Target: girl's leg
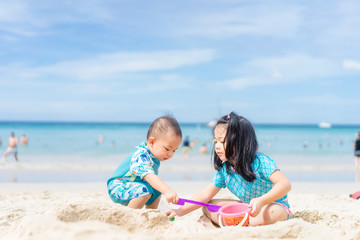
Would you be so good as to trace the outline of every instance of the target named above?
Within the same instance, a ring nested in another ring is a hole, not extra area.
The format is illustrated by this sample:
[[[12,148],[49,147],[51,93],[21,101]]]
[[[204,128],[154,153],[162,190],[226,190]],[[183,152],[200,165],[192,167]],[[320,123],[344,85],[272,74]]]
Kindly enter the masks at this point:
[[[145,207],[148,209],[157,209],[160,201],[161,199],[161,194],[153,203]]]
[[[265,225],[272,224],[278,221],[282,221],[287,220],[288,216],[288,212],[286,208],[282,204],[278,203],[272,203],[263,207],[259,214],[255,217],[250,217],[250,225],[253,226]]]
[[[216,212],[211,212],[205,207],[203,207],[202,210],[204,214],[204,216],[211,220],[213,223],[219,226],[218,219],[218,213]],[[225,199],[213,199],[208,203],[217,205],[222,206],[223,206],[234,203],[239,203],[241,202],[237,200]]]
[[[131,199],[128,205],[128,207],[135,209],[141,209],[150,198],[152,195],[153,194],[149,194],[136,198]]]

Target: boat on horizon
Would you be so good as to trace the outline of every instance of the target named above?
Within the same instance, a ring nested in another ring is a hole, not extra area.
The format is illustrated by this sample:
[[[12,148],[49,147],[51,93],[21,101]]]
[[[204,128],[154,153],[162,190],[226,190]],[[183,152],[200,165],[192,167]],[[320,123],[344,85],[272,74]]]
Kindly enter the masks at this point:
[[[217,121],[218,120],[212,120],[208,122],[207,125],[207,126],[212,128],[216,125]]]
[[[327,122],[320,122],[318,125],[319,128],[331,128],[332,126],[332,124]]]

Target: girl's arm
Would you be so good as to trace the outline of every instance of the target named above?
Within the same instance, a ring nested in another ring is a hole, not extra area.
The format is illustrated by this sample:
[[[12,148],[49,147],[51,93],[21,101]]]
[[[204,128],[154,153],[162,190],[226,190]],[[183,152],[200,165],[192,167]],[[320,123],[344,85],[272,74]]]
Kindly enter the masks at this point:
[[[283,173],[278,170],[277,170],[272,173],[270,177],[270,181],[274,184],[273,188],[268,192],[262,196],[258,198],[253,199],[250,201],[250,205],[253,209],[252,208],[251,216],[256,217],[254,216],[258,215],[263,206],[267,205],[282,197],[290,191],[291,187],[290,181],[287,178]]]
[[[169,202],[174,203],[178,202],[179,199],[177,193],[173,190],[166,184],[164,183],[160,177],[153,173],[148,173],[144,178],[151,186],[162,193],[165,197],[168,203]]]
[[[202,190],[193,196],[191,199],[197,201],[207,203],[222,189],[217,187],[212,183],[210,183]],[[185,205],[178,209],[173,209],[166,212],[166,213],[170,219],[176,216],[182,216],[191,212],[201,207],[200,205],[185,203]]]

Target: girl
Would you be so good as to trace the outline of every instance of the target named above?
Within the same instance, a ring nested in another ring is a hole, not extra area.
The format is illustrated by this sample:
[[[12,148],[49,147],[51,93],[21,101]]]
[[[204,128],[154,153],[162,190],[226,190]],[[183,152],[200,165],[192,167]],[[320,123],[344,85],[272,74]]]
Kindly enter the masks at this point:
[[[266,155],[257,152],[258,145],[254,128],[248,120],[232,112],[218,120],[213,130],[214,136],[214,145],[213,162],[214,166],[217,171],[210,184],[192,198],[194,200],[223,206],[229,204],[237,202],[242,202],[249,203],[252,208],[250,215],[250,226],[265,225],[288,219],[290,214],[289,205],[287,201],[287,194],[291,188],[290,182],[287,178],[276,166],[274,161]],[[183,207],[177,209],[173,209],[167,212],[170,219],[176,216],[182,216],[200,207],[200,206],[186,203]],[[226,187],[240,200],[224,199],[212,199],[221,189]],[[203,208],[204,220],[212,220],[210,221],[218,226],[218,213],[209,212],[207,208]]]

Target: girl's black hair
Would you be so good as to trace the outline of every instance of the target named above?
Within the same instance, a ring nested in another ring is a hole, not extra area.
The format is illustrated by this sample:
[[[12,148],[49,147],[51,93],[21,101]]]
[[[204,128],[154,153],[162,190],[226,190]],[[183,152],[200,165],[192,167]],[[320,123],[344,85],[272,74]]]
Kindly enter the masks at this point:
[[[258,146],[257,138],[253,127],[251,123],[244,117],[240,116],[233,112],[228,115],[226,115],[219,119],[213,129],[213,133],[217,126],[223,125],[226,130],[225,140],[224,138],[225,155],[228,160],[223,164],[226,164],[226,169],[229,174],[231,173],[232,169],[246,180],[246,181],[253,182],[256,178],[255,174],[251,167],[251,165],[255,159],[257,154]],[[216,170],[219,170],[223,163],[216,153],[214,146],[213,159],[213,164]]]

